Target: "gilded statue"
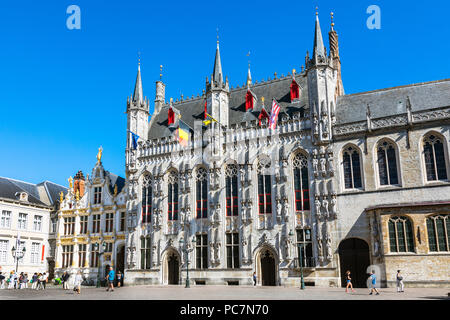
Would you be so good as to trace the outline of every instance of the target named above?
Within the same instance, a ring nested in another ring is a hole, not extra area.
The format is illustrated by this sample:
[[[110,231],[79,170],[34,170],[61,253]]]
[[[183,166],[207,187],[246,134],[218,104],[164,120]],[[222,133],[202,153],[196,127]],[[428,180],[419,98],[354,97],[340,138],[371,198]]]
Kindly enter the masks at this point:
[[[97,158],[98,162],[101,162],[102,152],[103,150],[101,146],[98,150]]]

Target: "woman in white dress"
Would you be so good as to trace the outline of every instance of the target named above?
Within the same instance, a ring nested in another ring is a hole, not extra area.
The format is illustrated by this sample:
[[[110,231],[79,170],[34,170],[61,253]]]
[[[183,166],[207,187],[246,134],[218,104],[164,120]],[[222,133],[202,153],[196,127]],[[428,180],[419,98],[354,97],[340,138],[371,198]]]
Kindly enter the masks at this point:
[[[80,270],[79,270],[76,275],[74,281],[74,289],[79,295],[81,292],[81,284],[83,280],[83,278]]]

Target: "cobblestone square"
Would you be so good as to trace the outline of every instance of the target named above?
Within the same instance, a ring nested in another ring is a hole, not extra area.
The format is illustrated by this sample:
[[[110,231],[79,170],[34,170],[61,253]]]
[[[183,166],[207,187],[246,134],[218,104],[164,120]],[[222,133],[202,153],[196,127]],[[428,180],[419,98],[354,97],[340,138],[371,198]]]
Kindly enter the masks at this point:
[[[304,291],[294,287],[263,287],[241,286],[237,287],[229,286],[193,286],[189,289],[182,286],[132,286],[116,288],[114,292],[106,292],[106,288],[83,287],[81,294],[77,294],[71,290],[64,290],[60,287],[49,286],[45,291],[28,289],[16,290],[0,290],[0,300],[14,300],[18,299],[25,300],[444,300],[449,299],[448,295],[450,288],[405,288],[405,293],[397,293],[395,288],[380,288],[380,295],[368,295],[369,289],[357,288],[354,293],[345,293],[345,288],[321,288],[307,287]]]

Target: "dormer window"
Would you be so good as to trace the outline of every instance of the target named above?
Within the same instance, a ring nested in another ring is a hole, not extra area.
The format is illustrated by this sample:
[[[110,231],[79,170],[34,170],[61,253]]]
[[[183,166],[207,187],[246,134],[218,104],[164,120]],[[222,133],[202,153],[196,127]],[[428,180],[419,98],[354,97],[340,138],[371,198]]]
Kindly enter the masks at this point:
[[[168,125],[170,125],[174,124],[175,118],[175,114],[172,108],[170,107],[168,111]]]
[[[263,107],[258,118],[259,120],[259,126],[263,125],[262,124],[262,123],[266,123],[266,125],[269,121],[269,115],[265,109],[264,107]]]
[[[250,90],[248,90],[246,95],[245,104],[245,109],[246,111],[251,110],[253,110],[254,106],[254,97]]]
[[[290,86],[290,92],[291,102],[295,100],[295,99],[299,99],[300,96],[299,87],[296,81],[294,80],[293,80]]]
[[[101,187],[95,187],[94,190],[94,204],[99,204],[101,203],[101,199],[102,189]]]

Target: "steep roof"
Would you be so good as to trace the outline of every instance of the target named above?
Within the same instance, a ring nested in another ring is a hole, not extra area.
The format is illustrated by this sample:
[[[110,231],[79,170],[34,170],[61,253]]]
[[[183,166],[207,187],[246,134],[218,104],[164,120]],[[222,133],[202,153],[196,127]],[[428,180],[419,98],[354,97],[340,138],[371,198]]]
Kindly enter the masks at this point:
[[[63,187],[48,181],[43,182],[39,184],[34,184],[9,178],[0,177],[0,198],[10,199],[15,201],[19,200],[18,193],[25,192],[28,194],[28,203],[37,205],[46,206],[52,206],[55,202],[61,191],[67,192],[67,189]],[[41,188],[45,188],[47,194],[45,195],[39,192]]]
[[[290,115],[294,112],[307,107],[308,101],[307,78],[302,74],[296,76],[296,80],[300,87],[300,97],[299,101],[295,103],[291,103],[290,98],[290,85],[292,81],[292,76],[289,76],[265,82],[251,85],[250,88],[259,101],[253,111],[245,111],[245,98],[247,91],[247,86],[230,90],[229,107],[229,125],[238,124],[251,121],[258,121],[259,113],[261,109],[261,97],[266,97],[265,107],[270,113],[271,107],[271,101],[273,97],[279,102],[280,108],[279,118],[286,114]],[[181,120],[193,129],[195,120],[200,121],[204,120],[204,97],[192,99],[173,104],[181,112]],[[155,119],[151,122],[148,138],[153,139],[170,136],[175,128],[171,130],[168,126],[168,110],[169,106],[165,105],[158,114],[154,115]]]
[[[337,98],[336,115],[337,124],[357,122],[366,120],[366,115],[367,105],[369,105],[372,119],[402,114],[406,113],[406,106],[407,96],[410,99],[412,112],[420,111],[450,106],[450,79],[429,82],[413,84],[405,86],[396,87],[355,94],[341,96]]]

